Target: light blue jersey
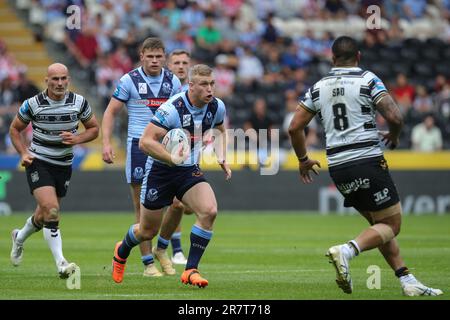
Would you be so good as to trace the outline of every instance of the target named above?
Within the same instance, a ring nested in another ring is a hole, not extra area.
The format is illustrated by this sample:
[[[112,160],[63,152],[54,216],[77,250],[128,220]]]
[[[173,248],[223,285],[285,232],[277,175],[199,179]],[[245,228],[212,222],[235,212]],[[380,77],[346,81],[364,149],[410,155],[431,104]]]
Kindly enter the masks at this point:
[[[147,157],[139,148],[139,140],[145,128],[151,120],[157,108],[175,94],[181,91],[181,82],[174,74],[167,70],[163,69],[160,75],[156,77],[152,77],[145,74],[142,67],[139,67],[122,76],[116,89],[113,95],[114,98],[125,103],[128,110],[128,137],[127,142],[126,177],[128,183],[141,184],[144,176],[145,168]]]
[[[184,86],[183,84],[180,90],[180,92],[183,92],[188,91],[189,87],[189,83],[185,83]]]
[[[200,151],[202,150],[203,134],[208,130],[223,124],[226,113],[226,109],[224,104],[220,99],[215,98],[209,103],[200,108],[194,107],[189,100],[186,92],[182,92],[172,97],[159,108],[150,122],[169,131],[175,128],[180,128],[184,129],[190,133],[191,141],[191,155],[180,166],[191,166],[199,163]]]
[[[122,76],[116,89],[113,95],[114,98],[125,103],[128,109],[128,138],[140,138],[145,128],[152,118],[155,110],[169,98],[180,91],[181,87],[181,82],[173,73],[163,68],[161,74],[156,77],[152,77],[145,74],[142,67],[139,67]]]

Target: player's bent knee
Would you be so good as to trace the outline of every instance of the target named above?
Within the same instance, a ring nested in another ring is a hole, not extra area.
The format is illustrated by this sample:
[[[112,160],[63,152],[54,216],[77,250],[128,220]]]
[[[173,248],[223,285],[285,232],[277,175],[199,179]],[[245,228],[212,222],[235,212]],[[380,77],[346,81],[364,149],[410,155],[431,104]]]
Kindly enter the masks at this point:
[[[394,238],[395,236],[394,230],[388,225],[383,223],[377,223],[370,227],[370,229],[371,229],[378,233],[382,240],[384,244],[388,242]]]
[[[54,221],[59,220],[59,207],[57,204],[47,203],[49,204],[45,204],[41,205],[44,215],[44,220],[49,221]]]
[[[202,212],[204,217],[210,221],[214,221],[217,215],[217,206],[212,206],[208,207]]]
[[[375,223],[374,225],[378,224],[387,225],[393,233],[394,237],[398,235],[400,231],[401,225],[401,218],[402,210],[400,202],[381,211],[371,212],[371,216]]]

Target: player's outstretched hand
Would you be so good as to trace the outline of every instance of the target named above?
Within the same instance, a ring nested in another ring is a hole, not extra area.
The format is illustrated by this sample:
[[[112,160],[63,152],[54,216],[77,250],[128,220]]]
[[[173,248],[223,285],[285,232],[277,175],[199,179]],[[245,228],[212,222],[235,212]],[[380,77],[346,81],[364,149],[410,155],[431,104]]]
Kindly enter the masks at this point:
[[[64,132],[61,132],[60,136],[62,139],[62,143],[68,145],[74,145],[79,143],[79,139],[77,135],[74,135],[73,133],[66,131],[62,131]]]
[[[379,133],[382,137],[382,142],[384,142],[385,146],[390,147],[388,148],[392,150],[394,149],[398,146],[399,142],[399,138],[398,137],[394,138],[389,131],[380,131]]]
[[[319,174],[318,173],[317,169],[313,167],[316,165],[320,168],[321,166],[319,161],[311,159],[299,163],[299,169],[302,182],[306,184],[314,182],[310,174],[310,171],[314,172],[317,176]]]
[[[21,166],[23,167],[27,167],[33,163],[34,158],[35,157],[28,153],[26,153],[21,156]]]
[[[109,145],[104,145],[103,147],[102,154],[102,158],[104,162],[110,164],[114,163],[114,161],[115,155],[111,146]]]
[[[230,168],[226,162],[222,162],[224,163],[219,163],[219,164],[224,172],[225,174],[225,180],[227,181],[231,179],[232,173],[231,169]]]

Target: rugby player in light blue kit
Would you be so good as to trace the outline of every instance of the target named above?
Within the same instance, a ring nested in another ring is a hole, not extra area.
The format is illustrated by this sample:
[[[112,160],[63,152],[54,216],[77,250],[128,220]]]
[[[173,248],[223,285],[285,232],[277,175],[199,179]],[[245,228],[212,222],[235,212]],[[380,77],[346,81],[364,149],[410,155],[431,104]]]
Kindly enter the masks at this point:
[[[208,281],[202,277],[197,269],[201,258],[213,234],[212,229],[217,213],[217,204],[214,192],[211,187],[206,181],[198,165],[204,137],[210,129],[215,129],[215,150],[219,164],[224,172],[226,180],[231,179],[231,171],[226,161],[226,131],[224,120],[226,111],[224,103],[213,96],[214,80],[212,69],[205,65],[200,64],[192,67],[189,72],[189,90],[178,94],[171,98],[158,109],[150,123],[146,128],[140,140],[139,147],[145,153],[149,155],[141,195],[141,216],[140,223],[131,226],[125,236],[124,240],[117,243],[114,250],[112,278],[117,283],[122,283],[126,261],[133,247],[144,241],[152,239],[158,232],[162,219],[162,210],[171,204],[175,196],[193,210],[196,215],[196,221],[191,230],[190,239],[191,244],[187,264],[181,278],[182,283],[204,287],[208,285]],[[161,143],[162,139],[168,131],[175,128],[181,128],[189,132],[191,140],[191,147],[188,153],[183,149],[173,154],[169,153]]]
[[[140,52],[141,66],[122,76],[104,114],[102,124],[103,146],[103,161],[109,164],[114,162],[114,153],[111,141],[115,118],[118,116],[124,105],[127,105],[128,117],[128,128],[126,170],[126,179],[131,188],[132,197],[137,223],[140,219],[140,204],[139,200],[147,156],[139,148],[139,140],[145,128],[153,117],[155,111],[168,99],[181,90],[180,80],[171,72],[163,68],[165,61],[165,46],[159,38],[148,38],[143,42]],[[163,272],[168,275],[174,275],[175,271],[165,249],[160,249],[155,246],[152,251],[151,241],[147,241],[140,244],[142,261],[145,266],[143,275],[150,277],[164,275],[154,266],[154,257],[160,261]],[[167,219],[161,230],[161,235],[169,239],[180,221],[183,211],[175,207],[170,207],[166,213]]]

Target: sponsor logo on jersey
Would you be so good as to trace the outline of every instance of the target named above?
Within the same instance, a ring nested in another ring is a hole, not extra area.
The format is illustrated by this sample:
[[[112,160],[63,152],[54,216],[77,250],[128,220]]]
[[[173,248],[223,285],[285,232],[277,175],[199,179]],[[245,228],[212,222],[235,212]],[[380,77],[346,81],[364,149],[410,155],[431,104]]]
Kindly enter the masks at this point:
[[[151,108],[159,108],[163,103],[167,101],[167,98],[150,98],[146,100],[147,102],[147,104],[146,105]]]

